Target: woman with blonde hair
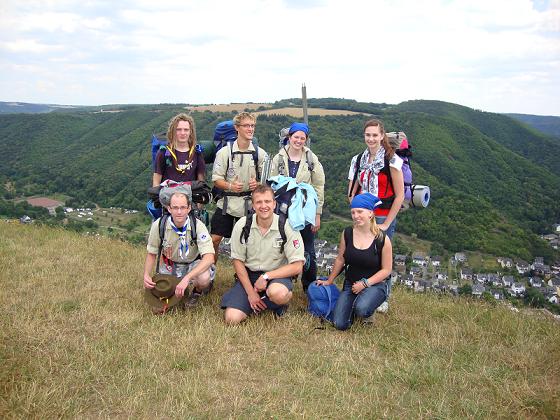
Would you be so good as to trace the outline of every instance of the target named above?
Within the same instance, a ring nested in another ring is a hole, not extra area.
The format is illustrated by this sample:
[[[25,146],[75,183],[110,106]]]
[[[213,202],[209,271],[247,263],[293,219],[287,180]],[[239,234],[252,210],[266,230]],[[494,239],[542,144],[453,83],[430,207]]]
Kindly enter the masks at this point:
[[[345,269],[345,277],[344,284],[333,313],[333,325],[340,330],[345,330],[349,328],[356,317],[361,318],[366,322],[371,322],[373,315],[378,307],[385,301],[387,294],[387,278],[390,274],[392,269],[392,246],[391,241],[382,229],[376,224],[374,210],[382,203],[377,197],[369,193],[365,193],[354,196],[351,203],[352,227],[345,228],[341,236],[338,252],[332,271],[326,281],[318,280],[316,284],[323,285],[332,284],[337,276]]]
[[[169,123],[167,132],[168,144],[160,148],[156,155],[152,186],[158,186],[163,181],[168,179],[179,182],[192,181],[197,180],[204,181],[205,177],[205,164],[203,155],[201,149],[197,144],[195,123],[192,117],[184,113],[180,113],[171,119]]]

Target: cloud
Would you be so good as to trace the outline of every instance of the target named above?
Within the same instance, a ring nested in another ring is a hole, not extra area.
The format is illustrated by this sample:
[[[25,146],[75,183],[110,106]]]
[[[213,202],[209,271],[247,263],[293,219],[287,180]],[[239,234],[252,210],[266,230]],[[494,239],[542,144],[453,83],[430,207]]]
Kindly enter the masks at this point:
[[[178,0],[156,2],[145,0],[113,2],[105,1],[9,1],[2,2],[0,18],[0,87],[4,100],[93,104],[137,102],[174,102],[209,103],[249,101],[270,101],[297,96],[302,82],[306,82],[310,97],[338,96],[366,101],[391,103],[420,98],[442,99],[490,111],[538,113],[557,113],[560,105],[557,99],[560,49],[560,1],[498,0],[445,1],[377,0],[315,0],[311,1],[279,0],[248,0],[243,2]],[[530,100],[524,102],[517,99],[522,91]],[[40,85],[41,91],[30,88]]]

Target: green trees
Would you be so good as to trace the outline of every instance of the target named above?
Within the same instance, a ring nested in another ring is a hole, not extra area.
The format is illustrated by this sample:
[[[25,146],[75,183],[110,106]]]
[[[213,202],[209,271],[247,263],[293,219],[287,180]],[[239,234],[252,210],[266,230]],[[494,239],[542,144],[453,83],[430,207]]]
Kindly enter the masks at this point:
[[[407,133],[413,148],[412,166],[416,183],[430,185],[432,192],[431,204],[427,209],[402,211],[398,219],[398,231],[437,243],[434,252],[470,250],[530,259],[537,254],[549,261],[557,254],[537,236],[560,219],[560,172],[557,168],[560,145],[504,116],[480,112],[461,106],[434,101],[413,101],[394,106],[366,103],[334,98],[310,99],[310,106],[344,109],[368,113],[361,115],[310,117],[311,145],[326,171],[325,209],[320,236],[336,244],[344,224],[338,218],[348,219],[349,211],[347,198],[348,170],[351,158],[363,150],[362,123],[373,114],[383,119],[388,130],[402,130]],[[131,106],[120,113],[95,113],[84,110],[60,113],[0,116],[0,147],[8,158],[0,159],[1,194],[6,198],[19,197],[26,194],[64,193],[72,197],[66,204],[74,207],[90,201],[106,207],[113,206],[143,210],[152,171],[149,141],[152,133],[164,131],[171,116],[184,110],[181,106]],[[292,122],[295,118],[279,115],[259,115],[256,132],[260,145],[272,155],[278,151],[278,131]],[[231,113],[193,112],[199,140],[211,140],[216,122],[231,118]],[[276,102],[275,108],[299,101],[295,99]],[[2,205],[4,212],[13,211]]]

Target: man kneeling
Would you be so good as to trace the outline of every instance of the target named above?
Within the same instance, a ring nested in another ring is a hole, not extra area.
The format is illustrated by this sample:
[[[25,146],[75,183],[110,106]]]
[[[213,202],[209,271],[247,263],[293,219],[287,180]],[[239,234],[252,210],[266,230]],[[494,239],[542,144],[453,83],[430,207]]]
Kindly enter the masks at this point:
[[[253,313],[257,314],[267,309],[273,310],[278,317],[283,315],[292,296],[293,283],[292,278],[298,275],[302,270],[305,259],[301,235],[292,229],[285,219],[281,220],[274,212],[276,203],[273,190],[265,185],[260,185],[252,192],[252,204],[255,214],[240,219],[234,226],[231,237],[231,256],[236,274],[236,283],[222,298],[221,306],[225,311],[225,321],[229,324],[238,324]]]
[[[181,303],[185,306],[195,306],[201,294],[209,290],[214,276],[214,250],[211,238],[204,223],[190,215],[191,205],[187,194],[180,192],[176,192],[172,194],[167,208],[171,216],[164,216],[153,223],[150,231],[147,248],[147,253],[144,270],[144,285],[147,301],[152,304],[152,311],[156,314],[165,313],[169,307],[166,303],[170,297],[166,295],[164,300],[159,296],[160,301],[152,298],[151,294],[157,295],[158,289],[151,274],[157,260],[159,267],[155,267],[157,273],[171,275],[181,279],[175,288],[173,304]],[[192,283],[194,287],[191,294],[185,301],[184,297],[188,296],[188,287]],[[159,255],[163,256],[160,264]]]

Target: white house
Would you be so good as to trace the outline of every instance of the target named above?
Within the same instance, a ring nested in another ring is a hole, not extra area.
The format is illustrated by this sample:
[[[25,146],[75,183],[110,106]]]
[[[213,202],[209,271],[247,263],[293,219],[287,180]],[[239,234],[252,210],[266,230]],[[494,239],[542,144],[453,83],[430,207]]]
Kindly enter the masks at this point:
[[[523,260],[517,260],[516,263],[516,268],[519,274],[524,274],[529,272],[530,270],[530,266],[528,263]]]
[[[523,296],[526,290],[525,286],[521,283],[515,283],[511,286],[511,293],[517,296]]]
[[[503,257],[499,257],[498,256],[497,261],[501,266],[503,268],[509,268],[513,267],[513,261],[509,258]]]

